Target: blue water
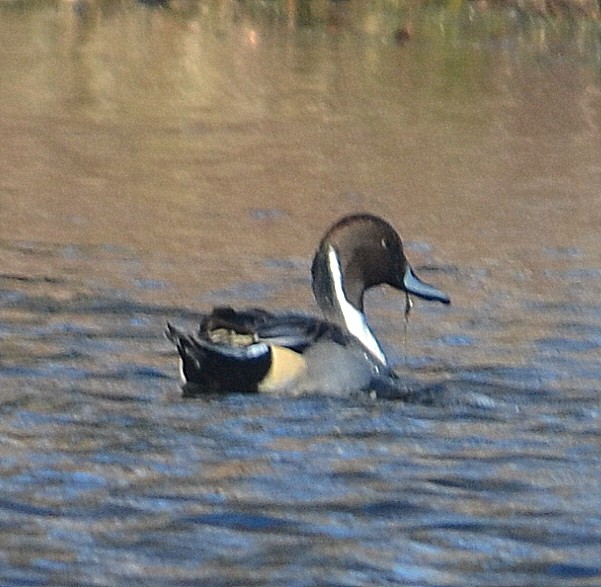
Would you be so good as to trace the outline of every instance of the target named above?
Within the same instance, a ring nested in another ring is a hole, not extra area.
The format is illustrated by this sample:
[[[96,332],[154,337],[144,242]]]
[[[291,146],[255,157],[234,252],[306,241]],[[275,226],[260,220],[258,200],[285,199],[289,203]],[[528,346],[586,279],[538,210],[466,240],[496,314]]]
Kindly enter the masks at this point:
[[[193,324],[196,317],[186,309],[136,301],[136,278],[130,292],[99,291],[93,296],[81,294],[81,279],[31,280],[4,275],[1,281],[3,347],[1,376],[0,575],[5,585],[195,585],[552,585],[598,585],[601,581],[600,406],[595,372],[599,376],[598,354],[589,352],[599,327],[581,328],[574,322],[560,339],[532,340],[533,347],[568,356],[556,363],[523,356],[523,364],[479,365],[469,359],[469,348],[482,326],[463,324],[459,309],[447,319],[458,331],[436,343],[440,355],[425,363],[409,356],[397,366],[416,382],[433,389],[426,402],[415,404],[374,399],[358,394],[345,399],[319,395],[295,398],[235,394],[196,400],[182,400],[176,377],[176,356],[161,332],[165,319]],[[445,364],[457,348],[466,350],[466,356],[457,365]],[[302,271],[281,263],[282,275]]]

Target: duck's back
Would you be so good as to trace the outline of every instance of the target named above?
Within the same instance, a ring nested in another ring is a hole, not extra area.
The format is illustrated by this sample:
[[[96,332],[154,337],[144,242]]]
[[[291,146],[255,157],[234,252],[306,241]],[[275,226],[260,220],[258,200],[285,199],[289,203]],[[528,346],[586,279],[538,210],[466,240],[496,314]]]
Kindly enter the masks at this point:
[[[234,346],[245,346],[260,342],[273,346],[285,347],[297,352],[302,353],[317,342],[323,340],[328,340],[340,345],[348,345],[352,337],[335,324],[319,318],[297,313],[274,313],[256,308],[241,311],[226,306],[214,308],[210,314],[205,315],[201,321],[198,334],[200,338],[209,342]]]

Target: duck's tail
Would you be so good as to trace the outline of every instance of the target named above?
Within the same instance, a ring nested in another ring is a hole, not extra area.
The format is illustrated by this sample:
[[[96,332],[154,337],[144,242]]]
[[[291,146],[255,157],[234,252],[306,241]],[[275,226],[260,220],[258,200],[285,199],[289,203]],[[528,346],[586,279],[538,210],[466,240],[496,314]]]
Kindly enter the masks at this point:
[[[165,333],[168,339],[174,343],[180,356],[180,373],[183,384],[184,394],[189,396],[209,393],[238,392],[256,392],[260,383],[269,371],[271,364],[271,351],[268,345],[260,342],[244,346],[235,346],[224,344],[219,344],[183,333],[168,322]]]

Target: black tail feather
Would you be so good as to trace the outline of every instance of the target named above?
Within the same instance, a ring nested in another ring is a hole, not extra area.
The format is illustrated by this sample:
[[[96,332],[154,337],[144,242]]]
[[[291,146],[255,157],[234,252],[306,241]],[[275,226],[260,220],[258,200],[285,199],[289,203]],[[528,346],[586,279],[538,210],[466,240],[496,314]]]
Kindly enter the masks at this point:
[[[182,362],[182,370],[187,395],[196,395],[204,393],[239,392],[257,392],[259,384],[268,372],[271,365],[271,352],[269,346],[263,343],[237,347],[217,344],[185,334],[172,325],[168,323],[165,334],[169,340],[175,344]],[[190,393],[190,389],[196,389],[197,393]]]

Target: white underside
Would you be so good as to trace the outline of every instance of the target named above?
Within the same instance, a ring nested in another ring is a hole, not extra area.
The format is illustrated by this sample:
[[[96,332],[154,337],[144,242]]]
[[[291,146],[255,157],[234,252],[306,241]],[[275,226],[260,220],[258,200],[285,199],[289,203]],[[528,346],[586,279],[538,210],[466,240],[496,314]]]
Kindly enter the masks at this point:
[[[333,247],[329,245],[328,256],[328,263],[334,286],[334,290],[337,301],[340,307],[344,322],[346,327],[363,345],[376,359],[384,365],[387,365],[387,360],[380,346],[368,325],[364,314],[356,308],[346,299],[342,283],[342,273],[337,253]]]
[[[185,384],[186,382],[187,384],[187,379],[185,376],[183,367],[184,363],[182,359],[180,357],[179,362],[179,371],[180,381]]]

